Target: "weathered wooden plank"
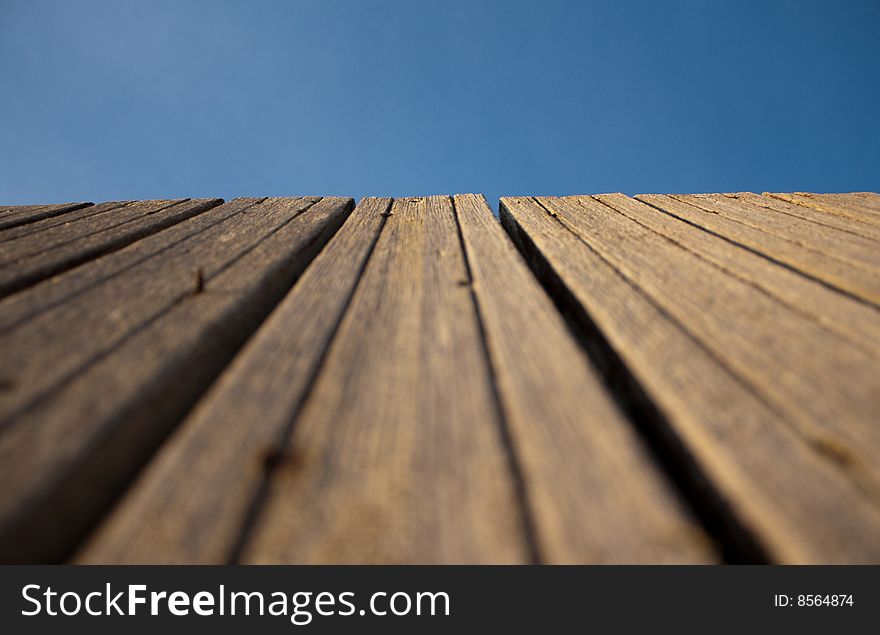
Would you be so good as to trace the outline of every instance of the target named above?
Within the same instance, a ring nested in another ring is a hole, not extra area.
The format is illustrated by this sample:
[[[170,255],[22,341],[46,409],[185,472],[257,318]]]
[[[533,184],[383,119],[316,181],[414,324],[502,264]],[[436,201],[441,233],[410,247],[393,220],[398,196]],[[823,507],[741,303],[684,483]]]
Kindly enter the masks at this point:
[[[43,312],[59,305],[85,290],[122,273],[155,256],[167,252],[184,241],[191,240],[201,232],[239,214],[265,200],[264,198],[240,198],[220,206],[215,207],[154,234],[145,237],[117,251],[109,253],[89,262],[45,280],[29,288],[0,300],[0,335]]]
[[[637,195],[636,198],[672,215],[755,251],[778,262],[783,263],[813,278],[874,305],[880,305],[880,276],[874,272],[856,268],[847,263],[826,254],[786,240],[782,240],[763,231],[706,210],[698,206],[667,195]]]
[[[48,207],[45,205],[2,205],[0,208],[0,214],[3,214],[14,211],[23,211],[27,212],[32,211],[39,208]]]
[[[880,468],[872,458],[880,455],[880,432],[877,428],[877,405],[880,401],[880,372],[866,379],[865,369],[880,369],[877,356],[825,329],[757,290],[752,285],[724,273],[698,257],[588,197],[547,200],[547,207],[558,214],[562,221],[654,299],[663,308],[765,398],[816,434],[830,434],[853,457],[862,456],[864,477],[872,482],[880,477]]]
[[[685,264],[665,251],[662,258],[639,255],[653,250],[656,240],[609,222],[610,209],[598,210],[580,200],[541,199],[546,210],[531,199],[502,199],[502,220],[522,241],[524,250],[539,262],[565,293],[559,297],[579,320],[588,320],[600,330],[610,354],[618,356],[633,380],[648,394],[663,418],[655,423],[666,437],[680,440],[688,457],[716,495],[703,502],[716,508],[762,548],[771,560],[783,562],[863,562],[880,560],[880,547],[875,539],[880,525],[876,491],[864,484],[860,449],[839,443],[832,431],[846,425],[831,421],[827,429],[807,426],[769,403],[739,377],[694,330],[700,311],[720,315],[731,308],[728,288],[732,286],[696,267],[706,278],[703,282],[687,277],[687,284],[718,289],[715,304],[692,306],[678,272]],[[737,316],[744,328],[761,319],[758,311],[741,310]],[[729,350],[739,345],[735,333],[722,334]],[[606,222],[590,224],[589,232],[578,220],[592,217]],[[635,252],[622,261],[620,247]],[[665,286],[674,279],[675,293]],[[775,376],[770,381],[785,381],[785,377]],[[689,309],[685,314],[675,303]],[[846,412],[836,413],[849,421]]]
[[[87,261],[130,244],[138,239],[161,230],[222,203],[222,199],[197,199],[177,202],[161,201],[146,201],[126,206],[119,211],[115,210],[85,218],[75,222],[0,244],[0,297],[16,292],[49,277]]]
[[[165,209],[173,205],[185,202],[186,199],[168,200],[129,201],[114,201],[102,203],[74,211],[60,219],[56,218],[45,219],[35,223],[10,229],[0,235],[2,251],[0,255],[0,266],[27,256],[52,249],[102,230],[114,227],[132,219]]]
[[[0,363],[8,387],[0,400],[0,478],[13,485],[0,492],[0,561],[53,561],[64,557],[238,349],[346,217],[351,207],[350,199],[269,199],[217,224],[118,275],[110,277],[0,335],[6,355]]]
[[[860,201],[872,212],[880,213],[880,192],[852,192],[843,194],[820,194],[815,196],[834,198],[847,198]]]
[[[282,457],[290,420],[302,402],[356,286],[362,270],[383,225],[391,199],[371,198],[363,200],[250,342],[157,455],[77,559],[83,562],[177,562],[224,563],[233,556],[253,505],[258,502],[266,479],[276,464],[271,457]]]
[[[83,206],[59,216],[55,216],[20,225],[3,230],[0,234],[0,243],[5,243],[28,235],[38,233],[54,227],[67,226],[67,229],[57,230],[46,239],[46,243],[51,246],[59,242],[58,235],[63,236],[66,230],[73,239],[80,233],[77,228],[83,224],[78,221],[113,210],[116,215],[126,206],[140,203],[141,210],[157,209],[163,205],[168,205],[170,201],[149,201],[145,202],[127,201],[110,201],[95,205]],[[2,245],[1,257],[4,260],[13,253],[5,250],[22,243],[20,241],[11,245]],[[33,249],[34,239],[31,239],[30,243]],[[110,219],[114,217],[108,215],[104,218]]]
[[[719,194],[700,194],[696,195],[672,195],[676,198],[700,207],[708,211],[766,232],[774,236],[822,253],[860,269],[864,269],[876,274],[880,268],[880,250],[875,242],[862,236],[827,226],[823,226],[800,218],[747,204],[738,199],[729,198]]]
[[[720,267],[724,271],[757,287],[784,303],[790,308],[808,316],[829,330],[834,331],[861,346],[869,347],[880,356],[880,312],[869,306],[787,268],[779,265],[750,251],[645,204],[620,194],[593,196],[598,200],[608,205],[622,214]]]
[[[207,229],[194,238],[181,242],[157,256],[150,258],[119,276],[111,277],[11,328],[3,331],[0,340],[8,354],[0,363],[0,375],[15,383],[18,389],[0,394],[0,427],[12,420],[18,411],[29,408],[92,359],[106,355],[132,331],[162,314],[197,288],[197,269],[207,278],[214,276],[237,257],[258,244],[264,236],[286,223],[316,201],[310,198],[264,202]]]
[[[797,192],[786,195],[803,201],[822,202],[827,203],[836,208],[839,207],[846,209],[857,209],[861,212],[865,212],[871,216],[872,220],[876,219],[876,215],[880,213],[880,193],[867,192],[825,193],[817,193]],[[774,194],[771,196],[778,196]]]
[[[547,295],[542,291],[481,196],[455,196],[455,203],[497,388],[514,453],[520,463],[526,500],[532,513],[537,549],[543,561],[559,563],[588,562],[704,562],[714,558],[701,533],[644,447],[643,441],[613,403]]]
[[[93,205],[89,202],[79,202],[49,205],[38,205],[8,206],[0,208],[0,231],[57,216]]]
[[[854,219],[828,213],[808,207],[787,202],[770,196],[744,192],[714,196],[730,198],[755,206],[779,212],[821,225],[869,239],[876,242],[880,242],[880,227]]]
[[[297,417],[283,466],[273,473],[265,505],[241,554],[243,562],[524,562],[529,555],[515,495],[515,486],[498,429],[497,408],[493,398],[450,198],[395,199],[388,218],[320,372]]]
[[[818,210],[828,214],[856,220],[868,224],[880,225],[880,214],[877,213],[877,209],[865,195],[871,193],[843,194],[780,193],[765,193],[765,196],[801,206]]]

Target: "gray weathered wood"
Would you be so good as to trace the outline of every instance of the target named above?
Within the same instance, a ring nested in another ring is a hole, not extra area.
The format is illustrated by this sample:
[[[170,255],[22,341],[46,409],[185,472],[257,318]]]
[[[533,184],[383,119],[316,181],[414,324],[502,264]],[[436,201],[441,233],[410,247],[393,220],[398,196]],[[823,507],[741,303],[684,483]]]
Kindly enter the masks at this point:
[[[67,553],[247,338],[345,218],[352,205],[349,199],[269,199],[198,233],[197,240],[185,240],[117,276],[110,277],[0,335],[6,355],[0,362],[7,388],[0,399],[0,479],[13,485],[0,492],[0,558],[4,561],[54,561]]]
[[[776,562],[863,562],[880,560],[880,546],[875,539],[880,523],[876,497],[853,476],[862,466],[842,460],[850,454],[833,455],[838,445],[834,436],[797,425],[749,388],[693,335],[690,316],[683,321],[673,318],[651,282],[646,289],[634,272],[644,270],[640,257],[618,269],[611,242],[645,252],[651,240],[599,229],[600,239],[568,222],[573,219],[594,217],[579,200],[541,199],[547,210],[528,198],[502,199],[502,217],[510,230],[523,239],[526,251],[540,257],[584,310],[663,414],[673,436],[679,438],[719,497],[719,505],[725,505]],[[661,279],[675,278],[678,265],[654,257],[649,267],[662,271]],[[749,324],[752,313],[739,315],[743,325]],[[723,312],[722,304],[712,307],[713,314]]]

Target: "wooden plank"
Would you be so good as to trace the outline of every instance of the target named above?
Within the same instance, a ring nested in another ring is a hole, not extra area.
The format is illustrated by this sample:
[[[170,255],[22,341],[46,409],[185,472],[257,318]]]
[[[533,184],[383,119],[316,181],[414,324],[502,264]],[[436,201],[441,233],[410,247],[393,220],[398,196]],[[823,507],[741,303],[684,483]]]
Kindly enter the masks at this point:
[[[66,555],[240,347],[347,216],[351,208],[351,199],[269,199],[221,222],[118,275],[110,277],[0,335],[5,355],[0,362],[0,373],[9,388],[0,397],[0,478],[13,485],[0,492],[0,561],[56,561]]]
[[[0,232],[0,243],[5,243],[31,234],[35,234],[48,229],[67,225],[72,238],[77,236],[77,228],[82,224],[75,222],[113,210],[117,213],[124,207],[139,203],[134,201],[111,201],[78,208],[61,215],[42,219],[29,223],[6,229]],[[63,235],[65,229],[55,231],[55,239],[57,245],[57,236]],[[52,246],[53,240],[50,234],[47,242]],[[6,258],[8,253],[0,252],[0,257]],[[151,201],[147,204],[160,203],[159,201]],[[104,217],[110,219],[114,216],[108,215]],[[167,206],[168,200],[161,202]],[[1,246],[5,250],[8,246]]]
[[[309,563],[524,562],[529,556],[507,457],[498,430],[497,412],[480,343],[479,328],[466,280],[466,270],[449,197],[396,200],[319,374],[295,422],[284,468],[274,471],[264,506],[242,551],[242,562]]]
[[[540,287],[481,197],[465,194],[454,198],[497,388],[515,456],[520,462],[526,498],[533,514],[535,539],[543,561],[554,563],[673,562],[705,562],[715,558],[704,537],[645,447],[642,439],[613,402],[553,304]]]
[[[818,210],[829,214],[851,219],[868,224],[880,225],[880,216],[877,212],[877,206],[871,204],[870,198],[855,194],[830,194],[826,195],[806,193],[765,193],[766,196],[801,206]]]
[[[91,206],[91,202],[80,202],[50,205],[39,205],[9,206],[0,208],[0,231],[10,228],[65,214],[72,211]]]
[[[757,321],[756,331],[761,329],[762,301],[752,311],[731,300],[742,290],[739,282],[729,283],[687,259],[673,255],[674,244],[658,253],[657,239],[630,226],[638,227],[599,203],[576,199],[540,199],[546,210],[533,199],[502,199],[502,220],[522,241],[525,251],[539,262],[568,295],[559,296],[571,312],[591,321],[607,343],[609,354],[618,355],[632,379],[648,394],[662,416],[656,424],[665,437],[683,443],[683,457],[694,461],[698,476],[706,480],[713,495],[705,499],[760,547],[773,562],[863,562],[880,560],[880,547],[876,540],[880,526],[876,489],[869,487],[864,472],[873,470],[859,461],[870,452],[839,442],[833,433],[853,422],[846,409],[833,414],[841,419],[810,426],[780,410],[743,381],[726,360],[701,337],[700,312],[718,316],[734,309],[743,329]],[[687,284],[715,290],[715,304],[692,306]],[[735,323],[719,337],[730,351],[740,345]],[[683,267],[699,274],[678,277]],[[783,339],[790,333],[783,327],[775,335]],[[770,382],[786,382],[785,376],[771,376]],[[752,288],[750,300],[761,295]]]
[[[233,363],[165,445],[77,558],[82,562],[225,563],[235,552],[250,511],[274,465],[265,458],[282,455],[291,418],[301,404],[351,297],[367,259],[382,228],[391,199],[373,198],[364,199]]]
[[[74,211],[61,218],[44,219],[35,223],[10,229],[0,234],[0,241],[3,250],[0,254],[0,267],[13,260],[54,248],[104,229],[110,228],[135,218],[159,211],[184,201],[184,199],[176,200],[118,201],[107,202]]]
[[[762,290],[794,310],[802,313],[826,328],[843,336],[858,345],[868,347],[880,356],[880,312],[873,308],[732,243],[645,204],[620,194],[613,194],[594,197],[634,221],[669,239],[719,267],[724,271]]]
[[[726,274],[698,257],[588,197],[547,200],[547,205],[579,236],[642,289],[762,396],[814,434],[831,434],[842,449],[863,462],[862,478],[871,483],[880,478],[880,467],[872,458],[880,455],[880,436],[877,429],[877,405],[880,401],[880,374],[865,378],[865,369],[880,368],[877,356],[821,327],[742,281]]]
[[[719,194],[700,194],[696,195],[672,195],[676,198],[700,207],[708,211],[766,232],[771,235],[818,252],[861,269],[877,274],[880,267],[880,250],[875,242],[858,235],[815,223],[787,214],[776,213],[772,210],[743,203],[740,199],[732,199]]]
[[[741,201],[751,205],[779,212],[824,226],[829,227],[875,241],[880,241],[880,227],[854,219],[828,213],[808,207],[791,203],[769,196],[745,192],[717,195]]]
[[[719,214],[707,211],[701,207],[667,195],[637,195],[636,198],[680,219],[686,221],[788,266],[830,286],[875,305],[880,305],[880,275],[850,265],[826,254],[776,237],[756,228],[737,222]]]
[[[851,193],[831,194],[825,194],[815,195],[820,197],[839,198],[837,197],[848,199],[857,200],[863,203],[870,211],[880,213],[880,195],[876,192],[849,192]]]
[[[125,272],[155,256],[166,253],[172,248],[229,218],[240,215],[246,210],[264,201],[264,198],[239,198],[226,204],[215,207],[154,234],[145,237],[117,251],[109,253],[94,260],[45,280],[27,289],[0,300],[0,335],[43,312],[57,306],[84,291]]]
[[[46,207],[43,205],[0,205],[0,214],[15,211],[32,211],[41,207]]]
[[[16,385],[18,389],[0,394],[0,429],[21,411],[33,406],[93,359],[107,355],[133,331],[159,316],[195,291],[198,268],[206,279],[218,274],[239,255],[259,244],[263,237],[290,221],[317,199],[307,199],[265,201],[221,222],[130,269],[124,275],[109,277],[73,297],[3,331],[0,340],[8,354],[0,363],[0,375]]]
[[[1,244],[0,269],[0,297],[16,292],[63,271],[125,246],[139,239],[221,204],[222,199],[197,199],[177,202],[165,201],[147,201],[127,206],[117,213],[113,210],[43,231]]]
[[[787,195],[805,201],[810,200],[814,202],[826,203],[835,209],[839,208],[857,210],[861,213],[867,214],[873,222],[877,220],[877,216],[880,212],[880,194],[873,192],[822,193],[813,193],[798,192]]]

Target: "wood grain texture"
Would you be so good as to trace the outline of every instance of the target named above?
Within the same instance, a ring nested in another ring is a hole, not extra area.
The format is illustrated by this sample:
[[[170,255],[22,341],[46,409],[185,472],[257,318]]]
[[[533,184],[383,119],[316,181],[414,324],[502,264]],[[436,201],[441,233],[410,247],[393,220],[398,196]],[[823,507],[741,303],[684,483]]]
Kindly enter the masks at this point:
[[[872,193],[829,194],[795,193],[765,193],[766,196],[808,208],[815,209],[830,214],[856,220],[863,223],[880,225],[880,203],[875,199],[879,195]]]
[[[830,214],[813,208],[795,204],[770,196],[744,192],[730,194],[716,195],[746,203],[749,205],[759,207],[802,219],[822,226],[832,228],[837,231],[842,231],[875,242],[880,242],[880,226],[855,219],[834,214]],[[781,220],[786,221],[784,215]]]
[[[222,199],[198,199],[183,201],[147,201],[135,203],[31,234],[0,244],[0,297],[16,292],[49,277],[87,261],[130,244],[138,239],[161,230],[222,203]]]
[[[42,208],[48,206],[40,205],[35,205],[0,205],[0,215],[1,215],[18,211],[28,212]]]
[[[704,202],[701,206],[667,195],[639,195],[634,197],[670,214],[788,266],[826,284],[876,306],[880,305],[880,276],[873,271],[857,268],[839,259],[788,240],[782,240],[762,230],[736,221],[705,209],[712,205]]]
[[[715,556],[646,450],[641,439],[610,398],[549,298],[541,289],[480,196],[455,196],[456,207],[471,270],[476,299],[484,324],[489,354],[514,452],[520,462],[527,497],[533,515],[535,536],[542,560],[555,563],[672,562],[706,562]]]
[[[2,374],[11,388],[3,392],[0,402],[0,473],[6,483],[15,483],[0,494],[0,558],[4,561],[53,561],[66,554],[224,366],[343,221],[352,207],[350,199],[303,199],[269,199],[198,233],[198,240],[186,240],[124,272],[83,290],[71,299],[46,310],[0,336],[10,355],[2,360]]]
[[[480,195],[362,200],[317,197],[178,200],[0,207],[0,415],[0,562],[165,563],[525,563],[713,562],[880,563],[880,197],[876,194],[739,194],[502,198],[500,225]]]
[[[71,203],[48,205],[0,206],[0,237],[2,232],[10,228],[35,222],[40,220],[57,216],[92,205],[90,202]]]
[[[65,227],[49,235],[45,240],[47,248],[64,242],[65,238],[72,239],[87,232],[83,232],[79,229],[86,219],[114,210],[116,214],[104,216],[106,222],[122,211],[125,207],[136,205],[144,213],[152,209],[157,209],[169,204],[169,201],[148,201],[144,202],[126,201],[111,201],[94,205],[84,206],[68,212],[60,216],[55,216],[10,228],[0,232],[0,243],[4,243],[56,227]],[[25,241],[25,245],[30,244],[32,249],[40,249],[40,244],[32,239],[29,243]],[[22,241],[18,241],[12,245],[3,245],[4,250],[18,246]],[[4,260],[15,252],[3,253]]]
[[[156,256],[167,252],[187,240],[199,241],[198,234],[226,220],[239,215],[247,209],[264,201],[264,198],[240,198],[220,206],[215,207],[154,234],[145,237],[119,250],[104,255],[75,268],[56,275],[24,290],[0,300],[0,333],[4,333],[25,321],[74,297],[86,290],[123,273]]]
[[[759,207],[746,203],[741,199],[734,199],[718,194],[673,195],[677,198],[740,223],[764,231],[773,236],[814,251],[822,253],[837,260],[850,264],[852,267],[874,273],[880,268],[880,251],[876,242],[854,233],[843,231],[826,225],[822,225],[788,214],[783,214],[771,209]]]
[[[679,438],[720,500],[763,547],[773,562],[866,562],[880,559],[876,537],[880,521],[876,498],[862,488],[846,466],[828,456],[828,451],[835,447],[832,437],[810,437],[749,388],[679,321],[673,318],[631,274],[638,260],[622,270],[612,264],[613,253],[607,248],[588,246],[586,232],[576,230],[566,220],[590,215],[576,200],[541,199],[547,210],[531,198],[502,198],[502,218],[509,230],[522,240],[525,250],[547,267],[583,309],[661,411],[673,437]],[[645,241],[617,235],[617,243],[646,251]],[[667,277],[677,274],[658,261]]]
[[[274,472],[266,504],[242,553],[242,561],[300,563],[524,562],[528,556],[511,474],[499,432],[497,415],[450,199],[446,196],[396,200],[314,385],[295,423],[283,466]]]
[[[877,427],[877,405],[880,401],[880,371],[865,377],[866,369],[880,370],[880,361],[862,347],[820,328],[817,324],[742,281],[726,274],[688,251],[645,228],[590,197],[539,199],[566,225],[635,284],[759,394],[811,438],[830,438],[850,459],[847,472],[866,487],[880,494],[880,468],[871,457],[880,456],[880,431]]]
[[[830,199],[838,199],[857,201],[867,209],[873,213],[880,213],[880,192],[864,192],[839,193],[833,194],[815,194],[814,196],[821,198],[827,197]]]
[[[8,355],[0,363],[0,374],[19,388],[0,394],[0,428],[13,420],[18,411],[27,409],[68,379],[91,360],[105,357],[132,332],[160,316],[176,303],[195,293],[197,269],[201,269],[205,278],[210,279],[236,258],[254,247],[267,234],[291,219],[314,200],[296,201],[248,207],[244,214],[231,217],[199,234],[197,240],[183,241],[127,271],[125,275],[108,277],[73,297],[3,331],[2,340]]]
[[[869,348],[880,358],[880,313],[875,309],[785,267],[779,266],[771,261],[715,235],[660,211],[655,208],[620,194],[593,196],[598,200],[643,226],[665,237],[730,274],[758,288],[826,328],[848,338],[852,343]]]
[[[363,200],[279,306],[168,442],[78,557],[81,562],[225,563],[233,553],[251,510],[272,467],[270,457],[283,455],[289,423],[304,398],[358,281],[367,258],[381,230],[391,199],[372,198]]]

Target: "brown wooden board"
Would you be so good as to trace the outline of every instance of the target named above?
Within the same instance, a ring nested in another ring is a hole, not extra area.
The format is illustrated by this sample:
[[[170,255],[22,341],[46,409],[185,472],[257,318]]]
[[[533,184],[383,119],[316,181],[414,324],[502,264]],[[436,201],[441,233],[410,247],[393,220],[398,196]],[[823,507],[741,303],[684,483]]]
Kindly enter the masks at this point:
[[[162,563],[663,562],[880,562],[880,251],[880,195],[870,194],[737,194],[505,198],[499,224],[480,195],[364,199],[354,212],[351,199],[310,197],[147,201],[0,208],[0,292],[0,377],[0,562]]]
[[[0,232],[18,226],[65,214],[72,211],[91,206],[90,202],[81,202],[77,203],[71,203],[48,205],[0,206]]]
[[[880,306],[880,275],[874,270],[862,269],[828,254],[791,241],[782,239],[759,229],[706,209],[713,206],[711,202],[704,202],[700,205],[668,195],[637,195],[636,198],[678,218],[725,238],[775,261],[786,265],[832,287],[876,306]]]
[[[871,483],[880,477],[880,467],[870,457],[880,455],[880,432],[877,428],[877,405],[880,401],[880,372],[873,377],[864,377],[866,369],[880,368],[877,357],[855,344],[829,332],[741,280],[735,278],[590,197],[550,201],[549,206],[590,245],[649,294],[657,304],[674,317],[767,400],[817,434],[827,434],[861,466],[857,473]]]
[[[0,394],[0,476],[9,484],[0,495],[0,561],[53,561],[66,555],[109,504],[277,302],[350,212],[351,199],[300,199],[268,199],[231,216],[110,277],[100,277],[60,303],[49,305],[27,320],[17,322],[0,336],[4,353],[0,366],[4,389]],[[103,257],[81,268],[101,268]]]
[[[205,230],[227,219],[241,214],[247,209],[262,202],[265,198],[240,198],[220,206],[215,207],[154,234],[145,237],[119,250],[100,257],[84,266],[77,267],[42,281],[36,285],[0,300],[0,334],[14,327],[102,282],[119,275],[156,256],[165,253],[188,240],[199,241],[198,235]]]
[[[821,211],[830,214],[852,219],[869,224],[880,225],[880,202],[875,193],[829,194],[795,193],[765,193],[766,196],[801,206]]]
[[[658,415],[652,423],[681,462],[694,461],[692,478],[705,484],[707,493],[696,504],[710,507],[730,527],[730,537],[759,550],[768,560],[783,562],[860,562],[880,560],[880,546],[875,539],[880,525],[876,485],[876,434],[870,416],[877,397],[876,381],[865,378],[866,369],[876,368],[876,360],[820,328],[812,321],[592,198],[503,199],[502,219],[544,269],[543,278],[558,285],[554,293],[580,321],[592,324],[612,355],[620,358],[623,370],[657,408]],[[800,383],[809,405],[783,395]],[[851,402],[836,398],[851,389],[862,395]],[[807,359],[813,352],[827,357],[828,366]],[[797,346],[800,342],[821,343],[818,351]],[[753,355],[750,367],[742,365],[747,350]],[[810,373],[820,378],[808,392]],[[846,386],[857,379],[862,386]]]
[[[809,207],[792,203],[770,196],[744,192],[713,196],[737,200],[752,206],[758,207],[802,219],[838,231],[842,231],[864,239],[869,239],[875,242],[880,242],[880,226],[855,219],[828,213]],[[781,219],[784,223],[786,219],[783,215]]]
[[[585,357],[481,200],[456,197],[456,208],[470,216],[461,225],[479,254],[486,239],[502,270],[515,270],[511,288],[517,292],[515,325],[527,325],[527,347],[504,346],[497,355],[519,363],[548,345],[555,346],[549,365],[513,372],[513,391],[498,399],[475,299],[496,275],[484,264],[473,284],[459,237],[456,211],[449,197],[395,200],[390,215],[382,215],[388,200],[365,200],[242,353],[194,411],[78,557],[81,562],[226,562],[526,562],[544,558],[554,561],[710,561],[714,557],[701,530],[691,520],[629,426],[592,375]],[[525,443],[540,441],[540,447],[525,450],[529,470],[521,475],[506,429],[509,407],[521,409],[513,418]],[[577,400],[569,406],[540,407],[536,391],[556,380]],[[533,519],[524,486],[547,516]],[[485,291],[490,313],[509,308]],[[546,315],[552,323],[538,330],[530,320]],[[508,326],[493,321],[490,328],[506,334]],[[588,477],[593,485],[586,493],[579,479]],[[518,390],[532,391],[525,403]]]
[[[880,313],[876,309],[802,275],[786,267],[782,267],[755,253],[638,201],[620,194],[594,196],[630,219],[663,236],[732,275],[758,288],[826,328],[847,338],[854,344],[872,349],[880,357]]]
[[[254,337],[168,442],[78,557],[79,562],[224,563],[234,558],[254,507],[259,504],[266,481],[276,467],[283,466],[290,420],[307,394],[322,359],[357,284],[363,268],[384,223],[391,199],[370,198],[363,200]]]
[[[125,207],[134,206],[143,212],[169,205],[169,201],[148,201],[144,202],[126,201],[111,201],[93,205],[83,206],[60,215],[47,218],[5,229],[0,234],[0,243],[4,243],[56,227],[65,227],[48,235],[45,241],[48,246],[54,246],[88,232],[88,225],[84,220],[111,211],[115,213],[103,216],[105,224],[122,212]],[[31,250],[36,243],[38,249],[39,244],[32,239],[29,244],[26,240],[23,245],[31,244]],[[3,245],[4,249],[17,246],[22,241],[18,241],[12,245]],[[79,228],[85,225],[87,229],[84,233]],[[91,223],[94,227],[94,218]]]
[[[49,277],[87,261],[125,246],[143,237],[161,230],[222,203],[221,199],[198,199],[181,201],[142,201],[82,218],[75,221],[0,243],[0,297],[16,292]]]
[[[693,520],[647,450],[640,435],[618,409],[565,324],[480,196],[468,195],[454,197],[470,269],[475,296],[485,331],[488,351],[513,451],[520,463],[525,495],[533,518],[535,539],[542,561],[555,563],[706,562],[716,557],[706,543],[705,535]]]
[[[529,553],[517,505],[515,486],[499,432],[497,415],[450,198],[396,199],[316,380],[296,418],[289,443],[285,448],[286,463],[273,473],[266,499],[241,554],[242,562],[357,563],[470,562],[525,562]]]
[[[674,197],[692,204],[710,212],[763,231],[772,236],[849,264],[857,270],[863,270],[876,274],[880,268],[880,251],[876,242],[858,234],[823,225],[788,214],[750,204],[741,199],[734,199],[718,194],[700,194],[698,195],[673,195]]]
[[[564,396],[580,396],[561,413],[542,407],[516,414],[517,421],[534,429],[528,440],[544,438],[545,446],[527,450],[530,461],[524,474],[506,446],[503,405],[493,406],[493,377],[480,347],[480,324],[469,286],[471,282],[456,232],[454,211],[447,198],[397,200],[321,372],[295,424],[290,449],[294,465],[273,477],[265,507],[241,556],[247,562],[517,562],[539,559],[578,561],[652,560],[701,561],[710,558],[700,530],[693,527],[632,437],[632,433],[590,375],[583,357],[483,203],[464,199],[469,220],[462,223],[465,239],[484,251],[501,242],[508,250],[493,252],[503,270],[517,272],[506,281],[516,302],[516,324],[552,316],[541,344],[559,344],[563,350],[539,349],[557,365],[553,378],[570,374]],[[588,444],[590,422],[587,407],[606,417],[617,434]],[[537,390],[551,384],[538,368],[526,371],[525,399],[537,403],[545,396]],[[538,495],[536,516],[517,496],[518,480]],[[537,333],[533,327],[510,343],[529,342]],[[483,244],[482,223],[490,222],[489,244]],[[574,440],[580,442],[561,454],[556,446]],[[516,361],[523,361],[539,347],[529,346]],[[556,432],[555,443],[542,432],[547,426]],[[495,283],[474,279],[475,289]]]

